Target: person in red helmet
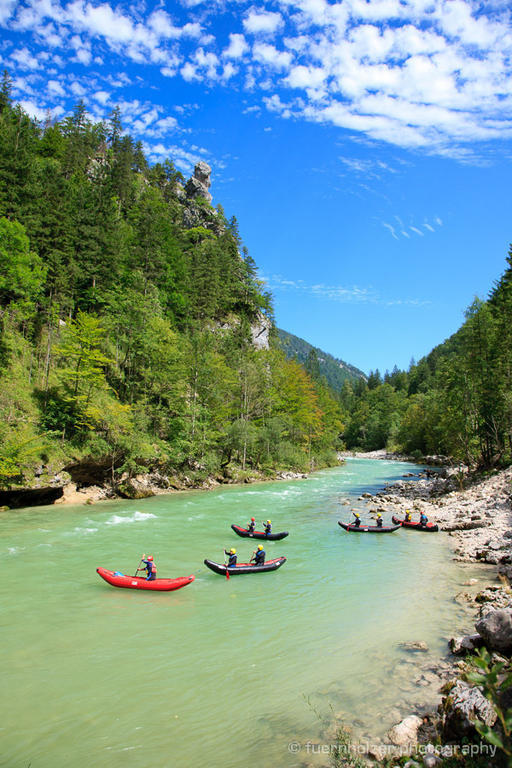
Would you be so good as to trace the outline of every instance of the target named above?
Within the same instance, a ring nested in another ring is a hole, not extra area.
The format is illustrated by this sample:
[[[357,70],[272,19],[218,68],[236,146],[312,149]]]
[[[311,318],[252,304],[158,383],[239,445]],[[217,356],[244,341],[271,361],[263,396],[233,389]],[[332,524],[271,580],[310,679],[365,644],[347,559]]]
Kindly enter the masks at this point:
[[[250,533],[254,533],[255,527],[255,518],[251,516],[251,520],[247,527],[247,531]]]
[[[137,571],[146,570],[147,574],[146,580],[155,580],[156,578],[157,569],[153,559],[153,555],[147,555],[143,554],[141,562],[144,563],[144,566],[137,569]]]

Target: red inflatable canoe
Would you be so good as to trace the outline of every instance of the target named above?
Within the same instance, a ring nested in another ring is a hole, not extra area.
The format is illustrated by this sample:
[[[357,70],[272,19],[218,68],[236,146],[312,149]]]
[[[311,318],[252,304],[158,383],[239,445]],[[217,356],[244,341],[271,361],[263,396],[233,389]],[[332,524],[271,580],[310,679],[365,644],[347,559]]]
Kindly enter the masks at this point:
[[[428,532],[436,532],[439,530],[438,525],[430,522],[423,526],[418,522],[414,522],[412,521],[408,522],[397,517],[393,515],[392,520],[394,524],[400,525],[405,528],[409,528],[414,529],[421,531]]]
[[[195,577],[193,574],[186,577],[181,577],[170,579],[156,579],[148,582],[144,577],[135,577],[124,575],[118,572],[114,572],[100,567],[97,567],[97,572],[103,579],[113,586],[124,588],[160,591],[171,591],[179,589],[194,581]]]

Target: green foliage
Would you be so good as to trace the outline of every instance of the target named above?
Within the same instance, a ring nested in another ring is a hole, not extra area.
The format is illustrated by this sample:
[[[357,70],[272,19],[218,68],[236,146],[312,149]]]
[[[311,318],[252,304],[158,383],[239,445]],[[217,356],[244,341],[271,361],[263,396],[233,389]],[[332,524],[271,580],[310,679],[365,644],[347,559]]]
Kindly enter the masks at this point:
[[[445,454],[467,464],[485,467],[510,464],[512,460],[512,316],[512,255],[508,257],[509,267],[486,302],[475,300],[466,312],[465,322],[457,333],[417,363],[412,362],[408,372],[396,368],[382,380],[378,371],[369,375],[367,388],[358,383],[354,388],[343,387],[340,400],[346,414],[344,439],[349,447],[371,450],[385,447],[412,455]]]
[[[342,389],[345,382],[365,380],[363,372],[351,365],[317,348],[300,338],[281,329],[277,329],[278,345],[291,360],[295,358],[306,367],[308,373],[313,372],[312,378],[325,377],[330,388],[336,392]],[[316,366],[314,355],[318,364],[318,370]]]
[[[366,768],[369,763],[359,755],[354,747],[350,733],[347,728],[342,726],[337,729],[333,748],[330,757],[330,761],[332,768]]]
[[[34,310],[36,302],[41,293],[46,271],[40,258],[34,253],[30,251],[29,240],[22,225],[15,221],[10,221],[5,218],[0,218],[0,260],[2,267],[0,274],[0,306],[7,307],[9,312],[13,312],[22,320],[26,320],[30,317]]]
[[[113,484],[123,471],[132,474],[152,466],[202,477],[230,466],[234,477],[256,469],[265,474],[278,468],[305,469],[332,461],[342,427],[341,408],[315,368],[309,377],[302,367],[275,351],[255,351],[251,341],[251,325],[263,316],[272,317],[272,302],[257,277],[256,267],[242,242],[235,217],[228,222],[220,205],[216,211],[205,201],[186,202],[178,185],[184,180],[170,159],[150,168],[140,145],[122,133],[122,112],[116,106],[106,123],[91,123],[82,102],[62,122],[42,126],[10,102],[10,82],[5,75],[0,95],[0,217],[0,256],[3,268],[0,278],[0,416],[2,444],[0,480],[4,485],[29,478],[31,467],[43,455],[60,459],[88,455],[109,460]]]
[[[488,742],[497,748],[507,756],[507,765],[512,767],[512,708],[504,708],[502,701],[504,693],[512,687],[512,670],[508,662],[492,663],[491,656],[484,647],[471,659],[475,669],[467,674],[468,681],[481,687],[484,694],[492,704],[498,718],[499,728],[493,728],[480,721],[476,721],[475,726],[479,734]]]

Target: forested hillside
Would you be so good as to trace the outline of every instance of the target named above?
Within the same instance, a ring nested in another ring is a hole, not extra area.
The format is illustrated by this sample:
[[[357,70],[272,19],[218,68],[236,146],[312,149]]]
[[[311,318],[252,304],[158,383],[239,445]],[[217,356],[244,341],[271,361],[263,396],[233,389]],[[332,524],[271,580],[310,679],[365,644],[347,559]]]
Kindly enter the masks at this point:
[[[355,381],[366,378],[363,372],[342,360],[338,359],[298,337],[281,329],[276,329],[280,345],[289,359],[295,359],[302,364],[313,378],[324,377],[330,388],[335,391],[339,391],[346,380]]]
[[[492,291],[487,301],[475,300],[466,313],[466,319],[459,331],[416,364],[412,364],[407,372],[396,369],[382,377],[378,371],[371,372],[367,383],[345,384],[341,394],[341,402],[346,415],[345,439],[349,447],[371,450],[385,447],[419,455],[432,454],[445,454],[474,465],[485,467],[512,463],[512,248],[507,259],[507,269]]]
[[[117,108],[105,123],[91,123],[82,103],[62,122],[40,124],[11,102],[9,79],[5,74],[0,95],[0,464],[0,485],[29,484],[36,471],[43,482],[45,474],[91,456],[115,485],[121,476],[156,468],[200,478],[220,473],[228,477],[252,469],[269,474],[279,468],[304,469],[332,462],[342,428],[340,407],[325,384],[312,381],[301,366],[277,348],[256,348],[252,341],[255,327],[271,325],[272,301],[256,277],[254,264],[243,245],[235,218],[227,220],[221,207],[213,208],[205,197],[188,195],[171,160],[150,167],[141,145],[122,133],[122,116]]]

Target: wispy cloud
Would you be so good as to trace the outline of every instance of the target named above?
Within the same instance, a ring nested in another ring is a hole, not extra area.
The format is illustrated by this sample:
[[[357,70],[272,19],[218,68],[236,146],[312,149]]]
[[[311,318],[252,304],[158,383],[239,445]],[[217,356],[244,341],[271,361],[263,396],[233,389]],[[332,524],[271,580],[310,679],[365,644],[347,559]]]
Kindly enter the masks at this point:
[[[435,233],[437,228],[442,227],[442,220],[436,216],[431,224],[428,220],[424,220],[422,224],[415,224],[411,223],[406,225],[401,217],[395,214],[394,219],[395,223],[391,223],[384,221],[381,222],[382,226],[388,230],[394,239],[399,240],[400,236],[410,240],[410,232],[411,232],[418,236],[424,237],[426,233]]]
[[[425,300],[414,298],[389,299],[381,296],[378,291],[371,287],[332,285],[321,283],[309,284],[302,280],[291,280],[276,274],[261,277],[273,293],[286,292],[292,292],[310,296],[318,299],[340,303],[363,303],[390,306],[400,305],[419,306],[430,304],[430,300]]]

